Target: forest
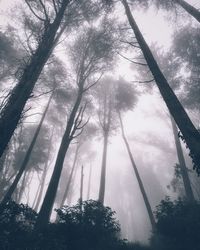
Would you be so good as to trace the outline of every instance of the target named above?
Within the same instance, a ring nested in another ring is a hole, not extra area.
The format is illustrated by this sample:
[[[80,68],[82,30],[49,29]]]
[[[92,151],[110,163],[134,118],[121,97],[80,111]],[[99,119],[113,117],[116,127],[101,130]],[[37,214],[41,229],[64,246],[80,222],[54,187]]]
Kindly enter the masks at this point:
[[[0,206],[0,249],[7,250],[200,250],[200,54],[200,0],[0,0]]]

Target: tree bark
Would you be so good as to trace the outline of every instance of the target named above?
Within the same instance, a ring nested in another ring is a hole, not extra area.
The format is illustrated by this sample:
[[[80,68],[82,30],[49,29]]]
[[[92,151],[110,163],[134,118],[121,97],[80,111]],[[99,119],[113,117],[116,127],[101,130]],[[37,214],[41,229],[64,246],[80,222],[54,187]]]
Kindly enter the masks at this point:
[[[182,177],[185,190],[186,195],[186,199],[190,202],[194,202],[195,200],[191,185],[191,183],[189,177],[188,172],[185,161],[181,145],[180,140],[178,136],[178,130],[174,120],[170,115],[172,125],[173,133],[176,147],[177,155],[181,172]]]
[[[5,195],[1,203],[2,205],[5,204],[11,199],[12,195],[16,188],[21,177],[25,170],[30,159],[32,151],[34,147],[38,136],[42,126],[44,120],[49,107],[51,101],[53,97],[54,92],[53,91],[49,99],[46,107],[42,116],[39,124],[36,130],[30,145],[27,151],[21,166],[12,184]]]
[[[199,175],[200,173],[200,134],[191,121],[178,99],[169,85],[165,77],[161,71],[152,53],[140,31],[133,17],[128,4],[126,0],[121,0],[124,6],[127,17],[130,25],[133,31],[142,51],[151,72],[163,98],[170,112],[179,128],[190,151],[190,155],[192,158],[194,163],[194,167]]]
[[[103,205],[104,204],[105,190],[106,173],[106,168],[107,154],[108,138],[108,132],[104,132],[104,139],[103,154],[102,158],[101,175],[100,181],[99,198],[99,203],[100,201]]]
[[[35,231],[39,231],[44,229],[47,224],[48,224],[53,206],[56,195],[57,190],[61,174],[65,157],[66,153],[71,142],[72,138],[70,138],[71,131],[73,127],[74,121],[79,107],[81,102],[83,92],[79,89],[78,95],[68,121],[67,124],[65,132],[62,138],[54,168],[45,196],[39,213],[38,216],[35,227]]]
[[[156,229],[156,224],[152,210],[151,206],[148,199],[144,186],[139,174],[137,167],[133,158],[133,156],[130,149],[129,144],[126,138],[124,130],[123,123],[122,121],[120,112],[118,112],[120,123],[121,127],[122,137],[126,146],[128,152],[132,165],[133,168],[138,182],[140,190],[142,194],[143,199],[147,210],[150,221],[152,228],[153,231],[157,230]]]
[[[26,103],[30,96],[39,77],[41,72],[51,53],[54,46],[56,35],[62,21],[65,11],[67,7],[71,0],[63,0],[60,8],[53,22],[54,23],[49,24],[42,37],[41,42],[30,60],[29,64],[25,67],[18,83],[14,88],[11,93],[5,106],[2,110],[0,116],[0,158],[7,146],[16,128],[21,117],[21,115]]]
[[[176,3],[179,5],[187,12],[191,15],[200,23],[200,11],[185,1],[183,0],[175,0],[175,4]]]

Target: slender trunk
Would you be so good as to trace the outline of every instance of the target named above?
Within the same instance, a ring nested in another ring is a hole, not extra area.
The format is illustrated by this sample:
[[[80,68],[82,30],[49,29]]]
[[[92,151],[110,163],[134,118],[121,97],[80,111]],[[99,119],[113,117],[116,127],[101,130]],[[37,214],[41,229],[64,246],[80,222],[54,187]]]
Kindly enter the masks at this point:
[[[36,203],[38,199],[39,194],[41,186],[39,183],[34,199],[33,202],[31,207],[33,207],[31,208],[37,212],[36,208],[35,210]],[[40,179],[38,174],[38,179],[40,183]]]
[[[25,185],[27,177],[28,171],[24,171],[23,177],[21,183],[21,185],[18,192],[18,197],[16,202],[19,203],[20,203],[20,202],[22,198],[23,193],[25,188]]]
[[[99,196],[99,200],[103,205],[104,203],[105,189],[106,173],[106,168],[107,154],[108,138],[108,132],[104,132],[104,139],[103,154],[102,159],[101,174],[100,183]]]
[[[87,196],[87,200],[89,200],[90,196],[91,182],[92,169],[92,165],[90,164],[89,176],[88,185]]]
[[[83,168],[83,164],[81,168],[81,172],[80,187],[80,206],[82,210],[83,196],[83,183],[84,177]]]
[[[31,175],[29,177],[29,181],[28,179],[29,183],[28,181],[27,194],[27,204],[29,204],[30,198],[30,194],[31,184],[33,179],[34,171],[30,171],[32,172],[28,175]]]
[[[140,31],[133,17],[128,4],[126,0],[121,0],[124,6],[127,17],[130,25],[133,31],[142,51],[148,65],[151,71],[155,81],[166,104],[170,112],[179,128],[190,151],[190,156],[192,157],[196,170],[200,175],[200,134],[191,121],[178,99],[169,85],[166,79],[160,69],[152,53]]]
[[[179,162],[181,173],[185,190],[187,200],[190,202],[194,202],[194,195],[192,189],[190,180],[188,175],[188,171],[186,165],[183,153],[180,141],[178,134],[178,130],[174,120],[170,115],[172,125],[174,138],[176,147],[177,154]]]
[[[137,167],[133,158],[133,156],[130,149],[129,144],[126,138],[122,121],[121,117],[120,112],[118,113],[121,127],[122,136],[128,152],[132,165],[133,168],[139,185],[140,190],[142,194],[143,199],[146,207],[151,224],[153,231],[155,231],[156,227],[156,225],[154,217],[151,206],[148,199],[144,186],[139,174]]]
[[[22,112],[26,103],[30,96],[43,68],[49,57],[51,53],[55,43],[55,39],[56,35],[61,23],[67,7],[71,0],[63,0],[60,8],[55,18],[53,23],[49,24],[42,37],[41,42],[32,57],[30,61],[23,71],[23,72],[18,83],[12,91],[8,99],[7,103],[3,109],[0,115],[0,158],[3,153],[9,142],[14,132],[21,117]]]
[[[200,11],[185,1],[183,0],[175,0],[175,3],[179,4],[183,9],[191,15],[200,23]]]
[[[32,151],[34,147],[38,136],[40,131],[45,117],[49,107],[51,101],[53,96],[53,91],[49,99],[46,107],[44,111],[39,124],[36,130],[30,145],[27,151],[21,166],[12,184],[8,190],[1,203],[2,205],[5,204],[11,199],[12,195],[16,188],[20,179],[26,168],[31,156]]]
[[[52,147],[52,143],[53,135],[54,128],[53,130],[50,137],[48,151],[47,156],[47,160],[46,160],[42,176],[41,181],[40,188],[39,186],[39,191],[36,204],[34,207],[34,210],[37,211],[38,211],[39,204],[40,204],[44,189],[47,173],[49,166],[49,160]]]
[[[64,204],[69,192],[72,179],[76,165],[77,160],[78,156],[79,146],[78,143],[76,149],[73,163],[70,174],[67,184],[63,197],[63,198],[60,204],[60,206],[61,208]]]
[[[79,107],[81,102],[83,91],[79,90],[76,101],[73,108],[68,121],[67,124],[66,129],[61,142],[57,156],[57,157],[54,168],[49,185],[40,210],[36,223],[35,227],[35,231],[42,230],[47,225],[50,218],[51,213],[56,195],[57,190],[62,170],[65,157],[67,151],[72,139],[70,136],[74,123],[75,118]]]

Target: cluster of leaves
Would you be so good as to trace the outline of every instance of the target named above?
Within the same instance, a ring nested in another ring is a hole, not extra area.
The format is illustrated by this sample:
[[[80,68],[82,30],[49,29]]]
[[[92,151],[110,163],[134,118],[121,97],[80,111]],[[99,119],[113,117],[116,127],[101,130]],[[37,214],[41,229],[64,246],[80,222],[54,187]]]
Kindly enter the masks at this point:
[[[136,244],[130,244],[124,240],[120,240],[120,227],[114,216],[116,214],[109,207],[105,207],[97,201],[89,200],[71,207],[65,206],[57,210],[59,217],[57,223],[50,223],[45,229],[45,230],[38,233],[34,232],[34,225],[37,217],[37,213],[27,206],[22,204],[17,204],[11,200],[6,206],[0,208],[0,249],[59,249],[78,250],[82,249],[93,250],[115,250],[136,249],[140,250],[149,249]]]
[[[157,220],[157,231],[152,238],[152,242],[158,246],[159,244],[159,249],[174,250],[187,250],[185,249],[195,250],[200,248],[199,234],[200,234],[200,203],[189,203],[183,200],[179,199],[175,201],[171,201],[169,197],[166,197],[166,199],[162,200],[155,213]]]

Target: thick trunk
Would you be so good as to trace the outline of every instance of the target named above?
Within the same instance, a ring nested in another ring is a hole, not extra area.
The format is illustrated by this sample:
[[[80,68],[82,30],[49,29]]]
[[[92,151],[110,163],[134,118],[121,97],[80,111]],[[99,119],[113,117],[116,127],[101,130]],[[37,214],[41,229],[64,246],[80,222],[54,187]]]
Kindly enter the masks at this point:
[[[128,152],[132,165],[133,168],[139,185],[140,190],[142,194],[143,199],[147,210],[148,214],[152,227],[153,231],[154,230],[156,229],[156,225],[153,213],[147,196],[144,186],[139,174],[137,167],[133,158],[133,156],[130,149],[129,145],[124,132],[124,129],[120,113],[118,113],[119,115],[120,124],[121,126],[122,136]]]
[[[200,11],[185,1],[183,0],[175,0],[176,3],[180,5],[183,9],[191,15],[200,23]]]
[[[70,174],[67,184],[63,197],[63,198],[60,204],[60,206],[61,208],[64,204],[69,192],[72,179],[76,165],[77,160],[78,156],[79,145],[78,144],[76,149],[73,163]]]
[[[42,230],[48,224],[53,206],[56,195],[57,190],[61,174],[65,157],[66,153],[71,142],[70,134],[73,127],[74,121],[79,107],[81,102],[83,92],[79,91],[77,98],[67,123],[66,129],[61,142],[57,156],[57,157],[52,175],[43,202],[36,222],[35,231]]]
[[[129,7],[126,0],[122,0],[129,23],[134,32],[136,38],[139,44],[148,65],[154,77],[156,83],[165,102],[169,110],[180,130],[188,147],[190,150],[190,154],[193,160],[197,173],[200,173],[200,135],[198,131],[194,126],[181,104],[171,88],[168,83],[166,79],[160,69],[152,53],[140,31],[132,15]]]
[[[185,190],[187,200],[190,202],[194,202],[194,195],[192,189],[190,180],[188,175],[188,171],[186,165],[183,153],[180,141],[178,134],[178,130],[174,120],[171,116],[171,121],[172,125],[174,138],[175,142],[178,159],[180,167],[182,177]]]
[[[104,203],[105,189],[106,173],[106,168],[107,154],[108,138],[108,134],[106,131],[104,134],[104,139],[103,154],[102,159],[101,174],[100,183],[99,196],[99,200],[103,205]]]
[[[14,132],[21,117],[22,112],[26,103],[30,96],[41,72],[51,53],[54,46],[55,40],[56,35],[61,23],[66,9],[68,4],[69,4],[70,0],[63,0],[59,11],[53,23],[49,24],[48,28],[43,35],[41,42],[38,47],[31,59],[29,64],[25,67],[18,83],[13,90],[7,102],[0,115],[0,158],[3,153],[9,142]]]
[[[28,163],[31,156],[32,151],[34,147],[38,136],[40,131],[45,117],[49,107],[51,101],[53,96],[53,91],[50,97],[46,107],[42,116],[39,124],[36,130],[30,145],[27,151],[21,166],[12,184],[8,190],[1,203],[1,204],[5,204],[6,203],[11,199],[12,195],[16,188],[20,179],[26,168]]]
[[[88,185],[87,196],[87,200],[89,200],[90,196],[91,182],[92,169],[92,165],[90,164],[89,176]]]

